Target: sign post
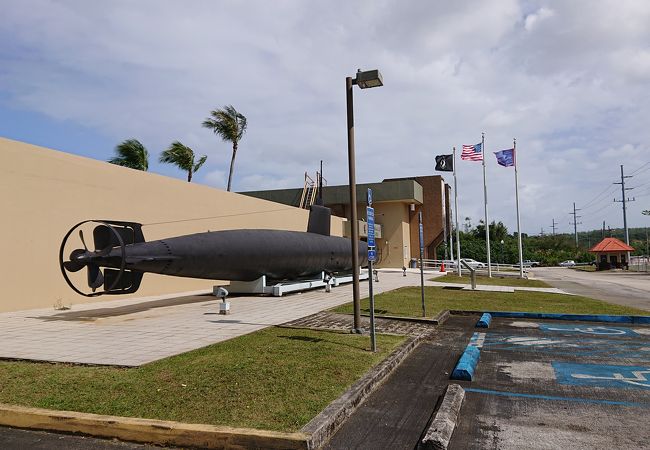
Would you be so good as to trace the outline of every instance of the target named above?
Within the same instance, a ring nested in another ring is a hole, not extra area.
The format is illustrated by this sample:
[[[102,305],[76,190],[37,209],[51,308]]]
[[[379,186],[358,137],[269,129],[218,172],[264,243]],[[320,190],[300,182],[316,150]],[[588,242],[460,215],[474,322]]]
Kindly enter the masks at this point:
[[[375,232],[374,209],[372,206],[372,190],[368,187],[367,194],[367,206],[366,210],[367,230],[368,257],[369,285],[369,297],[370,319],[370,326],[371,348],[372,352],[376,352],[375,316],[373,285],[373,263],[376,258],[375,241]]]
[[[420,258],[420,264],[421,286],[421,291],[422,311],[423,317],[426,317],[425,297],[424,288],[424,280],[423,263],[424,241],[423,233],[422,212],[420,211],[418,215],[419,229],[419,236]]]

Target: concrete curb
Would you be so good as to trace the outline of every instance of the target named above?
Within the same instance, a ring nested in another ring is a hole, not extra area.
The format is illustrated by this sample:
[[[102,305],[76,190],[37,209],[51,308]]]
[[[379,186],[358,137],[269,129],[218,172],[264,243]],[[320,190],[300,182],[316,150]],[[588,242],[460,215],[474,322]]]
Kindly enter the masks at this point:
[[[356,382],[340,397],[331,403],[318,415],[302,428],[300,432],[309,435],[309,449],[316,449],[322,447],[338,429],[342,424],[370,394],[383,380],[387,378],[398,365],[426,338],[428,334],[422,334],[408,340],[397,349],[387,358],[377,366],[372,369],[362,378]]]
[[[443,310],[439,315],[434,318],[429,319],[425,318],[398,316],[378,314],[375,314],[376,319],[377,318],[406,321],[424,323],[438,325],[442,324],[450,315],[449,310]],[[369,314],[360,314],[365,317],[369,317]]]
[[[436,414],[423,439],[418,445],[418,450],[446,450],[450,441],[457,423],[460,411],[465,394],[464,388],[457,384],[450,384],[447,388],[442,402]]]
[[[492,317],[490,313],[484,313],[479,320],[476,325],[477,328],[489,328],[491,321]]]
[[[480,349],[482,346],[482,341],[485,337],[485,333],[479,333],[475,332],[466,348],[461,356],[450,377],[453,380],[472,381],[475,369],[478,363],[480,356]]]
[[[485,311],[493,317],[510,318],[547,319],[554,320],[580,321],[618,323],[643,324],[650,324],[650,316],[602,315],[563,314],[557,313],[543,313],[521,312]],[[478,315],[483,313],[480,311],[454,310],[449,310],[450,314],[455,315]]]
[[[571,314],[545,313],[506,312],[489,312],[493,317],[516,318],[551,319],[558,320],[581,321],[605,322],[612,323],[650,324],[650,316],[612,315],[593,315]]]
[[[198,424],[188,424],[170,421],[112,416],[66,411],[57,411],[0,404],[0,424],[11,427],[77,433],[107,438],[116,438],[127,441],[168,445],[214,449],[229,448],[308,449],[309,436],[303,433],[286,433],[260,430]]]

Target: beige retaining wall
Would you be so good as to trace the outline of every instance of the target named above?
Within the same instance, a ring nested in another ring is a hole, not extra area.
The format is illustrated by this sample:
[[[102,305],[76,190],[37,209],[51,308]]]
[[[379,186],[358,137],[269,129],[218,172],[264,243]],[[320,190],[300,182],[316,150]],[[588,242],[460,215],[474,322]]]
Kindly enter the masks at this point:
[[[11,140],[0,138],[0,210],[2,214],[0,233],[0,312],[53,306],[57,301],[65,305],[93,301],[78,295],[69,289],[61,275],[58,263],[58,251],[63,236],[75,224],[86,219],[108,219],[141,222],[146,240],[207,231],[243,228],[266,228],[305,231],[308,217],[307,211],[180,180],[112,165],[108,163]],[[212,288],[214,282],[145,274],[140,290],[128,297],[139,297]],[[342,236],[343,219],[332,217],[332,234]],[[89,228],[85,235],[89,246],[92,240]],[[83,270],[78,277],[85,289]],[[77,238],[70,238],[75,245],[79,242]],[[103,301],[111,297],[98,297]]]

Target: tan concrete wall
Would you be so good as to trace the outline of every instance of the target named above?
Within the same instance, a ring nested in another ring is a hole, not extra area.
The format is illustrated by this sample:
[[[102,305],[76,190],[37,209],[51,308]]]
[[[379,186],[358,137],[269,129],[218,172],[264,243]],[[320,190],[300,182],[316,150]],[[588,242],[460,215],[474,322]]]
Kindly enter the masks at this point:
[[[414,177],[414,179],[423,187],[423,205],[417,205],[415,211],[411,213],[410,227],[411,237],[410,245],[413,252],[418,254],[414,257],[419,257],[419,231],[418,214],[421,210],[423,217],[424,245],[424,253],[423,257],[426,259],[439,259],[444,255],[436,255],[433,247],[444,240],[444,227],[445,213],[443,196],[445,191],[443,178],[439,176]]]
[[[378,250],[381,258],[377,267],[389,267],[400,268],[404,266],[408,267],[408,263],[411,257],[411,251],[409,247],[410,234],[409,227],[409,209],[408,204],[396,202],[395,203],[385,202],[374,204],[375,212],[375,221],[381,224],[382,228],[382,238],[376,240]]]
[[[0,209],[2,213],[0,273],[0,312],[51,306],[60,300],[64,305],[93,301],[72,292],[62,278],[58,263],[58,251],[63,236],[75,224],[86,219],[108,219],[141,222],[146,240],[214,230],[245,228],[266,228],[305,231],[307,225],[308,211],[150,173],[142,172],[37,146],[0,138],[0,154],[3,163],[0,169]],[[208,281],[145,274],[140,290],[135,294],[120,297],[138,297],[210,288],[215,283]],[[342,218],[332,217],[332,234],[342,236]],[[85,240],[92,241],[89,232]],[[104,300],[111,297],[103,296],[97,299]],[[77,245],[78,239],[70,238]]]

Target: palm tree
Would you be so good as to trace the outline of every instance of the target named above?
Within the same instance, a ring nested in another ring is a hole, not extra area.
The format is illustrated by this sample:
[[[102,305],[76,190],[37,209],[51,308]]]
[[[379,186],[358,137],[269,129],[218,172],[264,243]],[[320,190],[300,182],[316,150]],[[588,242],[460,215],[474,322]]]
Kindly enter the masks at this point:
[[[144,146],[136,139],[129,139],[124,141],[115,148],[116,156],[108,160],[109,163],[144,171],[148,171],[148,152]]]
[[[168,149],[162,152],[159,161],[162,163],[171,163],[188,172],[187,182],[191,182],[193,173],[197,172],[207,159],[207,155],[203,155],[195,164],[195,155],[193,150],[178,141],[174,141]]]
[[[232,143],[232,156],[231,160],[228,180],[227,191],[231,191],[231,185],[236,154],[238,148],[238,144],[246,130],[247,126],[247,121],[246,117],[236,111],[232,104],[210,112],[210,117],[205,120],[202,125],[207,128],[211,129],[217,135],[221,137],[223,141],[228,141]]]

